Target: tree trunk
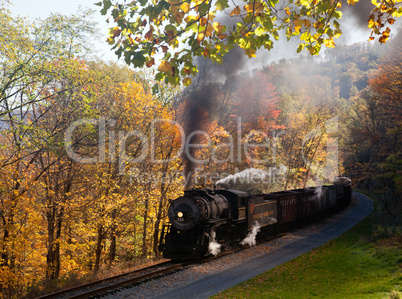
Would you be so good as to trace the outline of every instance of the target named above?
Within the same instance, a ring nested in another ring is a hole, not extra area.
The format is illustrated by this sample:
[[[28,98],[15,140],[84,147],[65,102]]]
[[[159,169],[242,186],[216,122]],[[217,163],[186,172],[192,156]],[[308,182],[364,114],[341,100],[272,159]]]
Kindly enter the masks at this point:
[[[2,217],[4,230],[3,235],[3,239],[2,244],[3,242],[1,257],[0,266],[7,266],[8,264],[8,250],[7,246],[9,234],[9,231],[7,227],[7,222],[5,218],[6,217]]]
[[[102,245],[104,232],[103,229],[103,225],[100,224],[98,227],[97,241],[96,252],[95,250],[96,257],[95,257],[94,274],[95,274],[99,271],[100,265],[100,261],[102,250]]]
[[[115,224],[117,211],[116,209],[113,209],[112,214],[112,223],[110,235],[110,240],[109,259],[109,265],[110,265],[114,262],[116,254],[116,222]]]
[[[54,278],[54,257],[53,253],[54,239],[54,215],[53,208],[50,208],[47,212],[47,218],[48,226],[47,224],[48,236],[48,244],[46,260],[46,279],[47,281],[55,279]]]
[[[155,254],[155,257],[158,257],[159,255],[158,245],[159,241],[159,233],[160,235],[159,229],[162,216],[162,212],[165,202],[165,194],[166,196],[165,184],[162,183],[161,186],[160,190],[161,192],[161,197],[159,203],[157,212],[157,216],[156,220],[155,225],[153,240],[153,250]]]
[[[147,245],[147,225],[148,211],[148,207],[149,201],[148,197],[146,197],[145,202],[145,209],[143,223],[143,231],[142,250],[142,257],[146,257],[148,248]]]
[[[54,278],[58,280],[60,272],[61,267],[60,256],[60,245],[61,237],[62,225],[64,214],[64,209],[65,208],[61,207],[60,212],[57,218],[56,231],[55,243],[54,252],[54,257],[55,267]]]

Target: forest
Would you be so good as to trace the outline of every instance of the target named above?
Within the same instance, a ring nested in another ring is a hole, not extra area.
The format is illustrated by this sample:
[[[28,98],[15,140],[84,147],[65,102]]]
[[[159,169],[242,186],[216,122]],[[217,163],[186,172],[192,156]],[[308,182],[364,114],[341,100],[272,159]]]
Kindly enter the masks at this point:
[[[0,291],[3,298],[19,298],[62,287],[69,282],[102,273],[114,267],[126,267],[160,257],[157,246],[161,228],[165,222],[169,203],[189,186],[212,188],[220,180],[233,187],[252,193],[276,191],[328,183],[337,175],[350,176],[354,187],[372,190],[383,211],[382,226],[388,233],[397,234],[401,231],[402,156],[401,147],[402,120],[401,85],[402,59],[402,30],[383,45],[367,42],[327,49],[321,57],[302,55],[296,59],[283,59],[246,72],[236,50],[231,51],[220,66],[204,59],[197,59],[199,73],[188,88],[155,82],[151,68],[138,70],[97,58],[86,41],[96,35],[96,26],[85,19],[90,12],[68,16],[54,14],[44,20],[29,21],[4,9],[0,13]],[[233,180],[233,175],[252,169],[258,173],[259,182],[240,184]],[[199,150],[190,152],[197,162],[189,164],[182,153],[183,139],[191,135],[190,142],[198,145]],[[152,87],[158,84],[159,93],[153,94]],[[197,135],[190,134],[196,130],[204,132]]]

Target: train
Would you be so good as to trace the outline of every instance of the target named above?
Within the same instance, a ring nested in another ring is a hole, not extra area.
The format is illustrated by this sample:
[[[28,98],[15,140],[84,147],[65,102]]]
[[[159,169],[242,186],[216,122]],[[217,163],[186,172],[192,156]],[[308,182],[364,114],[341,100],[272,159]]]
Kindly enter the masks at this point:
[[[199,259],[211,254],[211,243],[219,244],[224,250],[238,246],[258,226],[258,232],[257,236],[260,240],[295,228],[310,222],[318,221],[345,208],[351,201],[352,191],[350,178],[342,177],[337,177],[332,185],[328,185],[252,195],[238,190],[216,189],[193,189],[184,191],[184,195],[172,201],[168,210],[169,223],[163,224],[158,247],[164,258],[176,260],[193,259]]]

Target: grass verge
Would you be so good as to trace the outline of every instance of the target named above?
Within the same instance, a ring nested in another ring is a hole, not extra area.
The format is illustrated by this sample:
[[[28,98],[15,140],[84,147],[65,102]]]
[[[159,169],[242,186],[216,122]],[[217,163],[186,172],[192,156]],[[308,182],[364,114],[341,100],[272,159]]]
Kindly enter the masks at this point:
[[[213,298],[398,298],[402,298],[402,235],[397,235],[382,237],[375,233],[377,225],[377,213],[373,213],[352,229],[336,239],[308,253],[214,296]]]

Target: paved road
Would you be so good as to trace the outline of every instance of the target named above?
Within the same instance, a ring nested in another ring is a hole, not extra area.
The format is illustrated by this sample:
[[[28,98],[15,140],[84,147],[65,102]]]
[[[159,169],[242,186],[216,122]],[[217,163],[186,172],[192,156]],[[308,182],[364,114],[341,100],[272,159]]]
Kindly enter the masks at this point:
[[[170,298],[174,299],[185,298],[206,298],[238,284],[269,270],[281,264],[291,260],[337,237],[353,227],[365,218],[373,210],[373,204],[371,199],[359,193],[353,192],[358,200],[357,205],[347,210],[339,221],[316,233],[306,238],[288,245],[279,250],[255,259],[250,262],[236,266],[227,271],[207,276],[190,284],[167,293],[160,297],[165,299]]]

